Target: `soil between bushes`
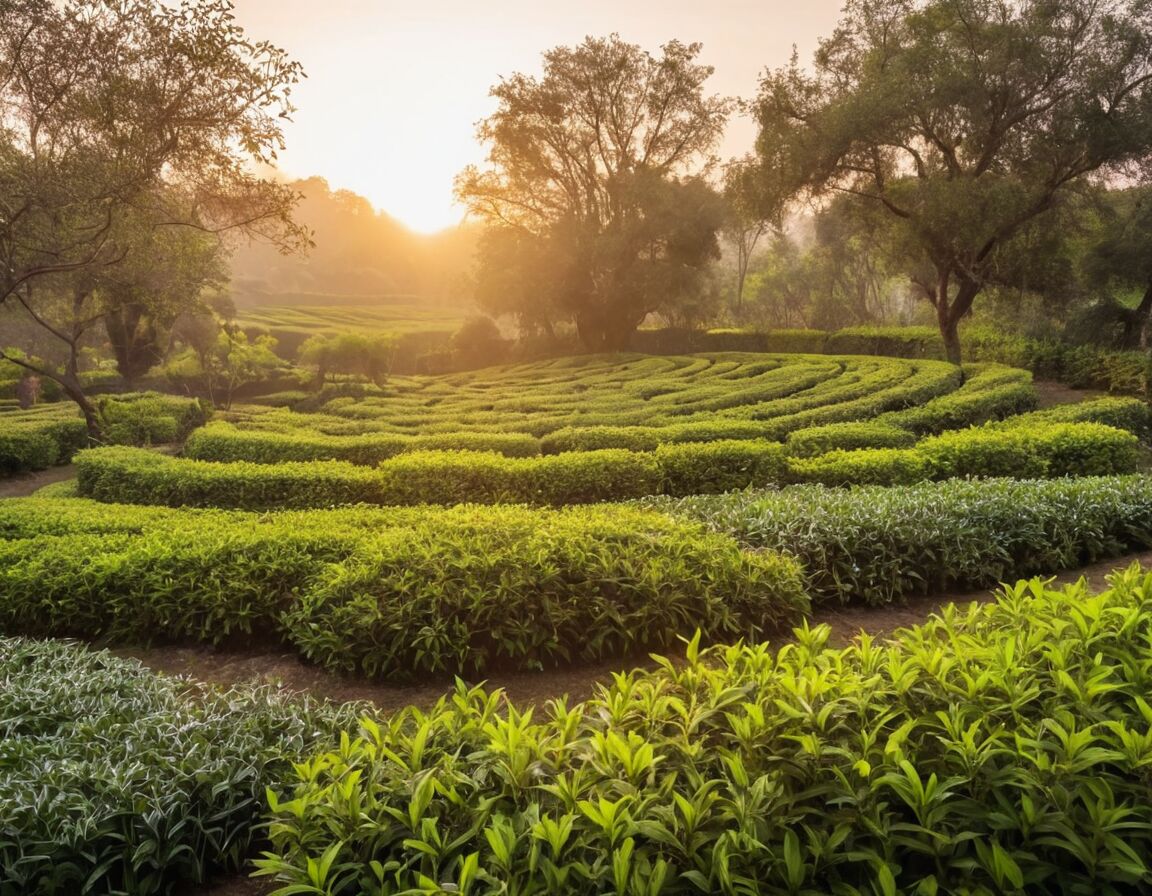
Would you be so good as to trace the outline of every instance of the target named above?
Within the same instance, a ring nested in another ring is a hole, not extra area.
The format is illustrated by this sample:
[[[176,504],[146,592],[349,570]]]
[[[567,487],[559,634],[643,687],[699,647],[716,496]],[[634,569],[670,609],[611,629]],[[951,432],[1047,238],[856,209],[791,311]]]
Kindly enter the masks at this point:
[[[408,705],[429,706],[453,687],[450,680],[429,681],[409,686],[381,684],[345,679],[304,664],[292,654],[260,651],[228,652],[186,647],[117,649],[113,653],[137,659],[154,670],[224,685],[256,681],[339,701],[366,700],[388,713]],[[994,591],[974,591],[919,597],[899,606],[873,608],[852,606],[820,609],[813,615],[812,624],[824,623],[832,627],[832,645],[846,645],[862,630],[878,638],[921,622],[950,603],[988,602],[994,599]],[[590,696],[600,684],[609,684],[613,671],[652,664],[648,658],[639,656],[629,660],[534,673],[496,674],[487,677],[488,687],[504,689],[512,702],[537,705],[565,696],[576,701]],[[1072,583],[1084,577],[1091,591],[1104,590],[1109,573],[1135,563],[1152,568],[1152,551],[1145,551],[1058,573],[1054,577],[1056,584]],[[264,896],[275,889],[275,883],[238,875],[208,887],[187,890],[187,896]]]

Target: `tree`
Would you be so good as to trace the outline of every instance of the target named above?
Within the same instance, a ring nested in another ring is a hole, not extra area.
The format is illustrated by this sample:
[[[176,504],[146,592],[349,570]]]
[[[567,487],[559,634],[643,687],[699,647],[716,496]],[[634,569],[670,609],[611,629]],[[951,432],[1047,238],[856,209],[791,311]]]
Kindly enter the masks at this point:
[[[773,230],[780,234],[783,207],[786,197],[772,187],[752,156],[728,163],[724,173],[724,195],[728,210],[724,228],[726,235],[736,250],[736,284],[733,311],[737,318],[742,315],[745,287],[752,258],[764,235]]]
[[[1057,207],[1065,196],[1086,178],[1111,175],[1145,161],[1152,146],[1152,8],[1143,0],[850,0],[835,35],[821,43],[810,75],[795,61],[763,78],[758,103],[758,154],[767,177],[784,178],[794,193],[850,192],[879,204],[905,233],[910,265],[929,269],[931,277],[917,279],[933,307],[950,361],[961,361],[958,326],[996,267],[998,254],[1020,232]]]
[[[500,102],[496,112],[478,126],[479,138],[489,144],[489,168],[469,167],[457,178],[456,193],[472,215],[505,233],[482,243],[478,289],[481,295],[494,291],[484,280],[493,273],[507,280],[507,270],[528,272],[530,286],[516,290],[523,305],[538,304],[575,322],[579,335],[588,349],[622,349],[645,315],[692,295],[704,266],[719,253],[716,233],[722,222],[723,204],[701,177],[715,163],[710,154],[719,139],[731,105],[727,99],[704,95],[704,83],[713,70],[695,62],[700,46],[671,42],[655,57],[615,35],[544,53],[544,72],[540,79],[521,74],[502,80],[491,94]],[[504,274],[484,254],[502,256]],[[538,320],[541,315],[525,312],[523,318]]]
[[[1148,349],[1152,316],[1152,188],[1142,187],[1112,192],[1103,204],[1101,227],[1085,254],[1084,265],[1085,275],[1096,284],[1105,287],[1114,285],[1139,291],[1140,298],[1135,307],[1111,307],[1120,325],[1119,344],[1125,348]]]
[[[250,41],[234,21],[229,0],[0,0],[0,308],[16,305],[25,316],[71,347],[116,305],[109,292],[99,309],[93,299],[103,276],[153,244],[146,231],[181,227],[215,235],[234,232],[269,238],[288,250],[305,244],[308,236],[290,221],[296,194],[251,172],[251,163],[270,163],[282,145],[281,120],[290,114],[289,91],[302,75],[299,65],[268,43]],[[14,354],[0,355],[56,381],[83,410],[93,437],[99,436],[99,416],[85,392],[74,365],[33,367]],[[71,309],[64,326],[54,323],[47,311],[63,306]]]
[[[330,374],[365,378],[382,388],[390,375],[396,352],[398,341],[397,335],[389,332],[368,333],[362,332],[333,332],[314,335],[304,342],[299,351],[299,360],[302,365],[315,367],[317,372],[316,380],[317,388],[321,388]]]

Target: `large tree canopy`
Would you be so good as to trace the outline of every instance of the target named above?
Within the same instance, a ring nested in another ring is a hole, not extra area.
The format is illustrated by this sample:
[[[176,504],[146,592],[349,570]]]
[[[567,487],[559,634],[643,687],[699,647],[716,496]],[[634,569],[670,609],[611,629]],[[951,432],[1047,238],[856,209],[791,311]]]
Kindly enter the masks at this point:
[[[712,165],[711,153],[720,136],[730,108],[729,100],[703,93],[711,68],[695,62],[700,45],[666,44],[659,58],[614,36],[546,52],[542,77],[515,74],[492,88],[499,109],[479,126],[478,137],[490,146],[487,169],[467,168],[457,180],[457,195],[473,215],[505,233],[483,243],[479,284],[481,296],[498,291],[486,278],[500,277],[505,299],[494,311],[507,311],[511,300],[523,320],[538,322],[551,309],[571,318],[588,348],[622,348],[645,315],[692,293],[705,264],[718,253],[716,234],[724,213],[717,195],[698,176]],[[517,269],[526,273],[521,289],[506,281]]]
[[[1144,162],[1152,149],[1152,5],[1143,0],[850,0],[835,35],[821,43],[810,72],[796,62],[764,77],[758,102],[758,152],[767,177],[785,180],[795,193],[851,192],[879,204],[905,233],[910,269],[930,270],[931,278],[916,278],[934,307],[950,360],[961,360],[958,325],[996,269],[998,253],[1025,228],[1053,209],[1070,189],[1087,177],[1115,174]]]
[[[251,41],[234,22],[229,0],[0,0],[0,309],[16,309],[67,343],[77,328],[89,326],[95,314],[92,297],[110,269],[158,245],[153,230],[188,227],[209,235],[240,231],[273,239],[288,249],[306,242],[306,235],[290,221],[295,193],[252,172],[254,163],[271,162],[282,145],[281,120],[290,114],[289,89],[302,76],[299,66],[270,44]],[[74,370],[46,366],[36,372],[55,378],[84,411],[95,434],[99,425]],[[69,322],[52,321],[47,311],[62,302],[72,308]],[[115,291],[106,289],[101,310],[115,310]],[[120,291],[131,301],[133,290]]]

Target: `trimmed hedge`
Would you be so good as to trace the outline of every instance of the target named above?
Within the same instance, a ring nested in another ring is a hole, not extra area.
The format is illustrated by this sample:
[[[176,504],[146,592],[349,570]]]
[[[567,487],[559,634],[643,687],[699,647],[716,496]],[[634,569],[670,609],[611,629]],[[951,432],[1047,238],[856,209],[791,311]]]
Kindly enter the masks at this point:
[[[511,457],[528,457],[540,454],[540,443],[534,436],[520,433],[461,433],[413,436],[378,433],[351,435],[328,435],[317,432],[294,432],[290,433],[238,428],[231,423],[215,422],[193,433],[184,446],[183,455],[195,459],[229,462],[248,461],[269,464],[291,461],[338,460],[361,465],[372,466],[402,453],[426,450],[461,450],[494,452]]]
[[[125,447],[84,451],[77,457],[79,494],[102,501],[254,510],[324,507],[360,503],[391,505],[479,503],[583,504],[664,494],[681,496],[792,482],[816,482],[832,485],[872,484],[899,485],[923,480],[970,476],[1013,476],[1021,478],[1074,475],[1103,475],[1133,472],[1138,461],[1137,440],[1131,433],[1094,423],[1068,423],[1007,430],[977,427],[928,438],[907,449],[836,450],[814,457],[786,457],[784,445],[763,441],[726,441],[661,445],[653,453],[611,449],[513,459],[489,452],[411,452],[388,459],[374,469],[338,461],[287,462],[279,464],[223,463],[171,458]]]
[[[851,450],[865,448],[907,448],[915,442],[915,436],[908,431],[891,425],[872,421],[827,424],[794,431],[788,435],[785,443],[788,454],[797,457],[812,457],[836,450]]]
[[[337,744],[336,731],[354,723],[361,706],[329,707],[259,689],[221,690],[151,673],[136,662],[62,643],[0,639],[0,895],[129,893],[140,896],[178,892],[224,872],[236,873],[262,836],[259,827],[261,802],[267,789],[287,786],[292,765],[308,753]]]
[[[341,896],[428,892],[565,894],[874,894],[1137,894],[1152,889],[1152,791],[1147,670],[1152,664],[1152,579],[1133,569],[1113,579],[1111,591],[1091,597],[1082,585],[1049,591],[1040,582],[1020,583],[987,607],[955,608],[882,644],[865,637],[846,648],[828,649],[829,628],[798,629],[794,645],[740,645],[700,654],[692,643],[683,664],[661,659],[656,671],[621,674],[590,702],[553,705],[545,713],[520,712],[499,693],[460,687],[426,714],[411,707],[383,722],[368,718],[341,746],[297,767],[295,786],[270,796],[272,850],[257,864],[289,893],[317,891]]]
[[[1009,418],[994,426],[1007,429],[1033,426],[1037,424],[1086,422],[1099,423],[1130,432],[1145,442],[1152,441],[1152,408],[1143,400],[1125,397],[1105,397],[1076,403],[1059,405]]]
[[[0,477],[45,469],[58,464],[67,463],[78,450],[88,444],[87,429],[83,420],[75,416],[61,417],[55,405],[25,411],[18,410],[0,413]]]
[[[329,668],[397,679],[433,672],[479,673],[491,668],[532,669],[568,661],[605,659],[668,643],[699,626],[712,638],[754,637],[795,621],[807,606],[798,565],[772,554],[743,552],[734,540],[667,516],[618,506],[550,511],[518,507],[396,510],[362,509],[260,515],[97,505],[81,500],[20,500],[0,502],[0,631],[43,636],[215,643],[279,640]]]
[[[89,444],[87,428],[76,407],[68,402],[0,412],[0,477],[39,470],[70,462],[74,455]],[[100,397],[97,408],[104,422],[106,440],[111,444],[139,445],[175,441],[206,420],[209,411],[196,400],[153,393]]]
[[[931,399],[920,405],[886,413],[876,418],[876,422],[895,426],[922,435],[933,434],[1004,418],[1034,410],[1038,404],[1030,372],[993,364],[965,366],[966,381],[960,389]]]
[[[641,505],[702,521],[715,531],[732,535],[751,547],[783,552],[798,559],[806,570],[814,601],[887,604],[912,595],[987,587],[1013,578],[1071,568],[1152,546],[1152,476],[1129,476],[1037,481],[993,480],[955,480],[896,488],[864,487],[847,490],[801,485],[776,492],[743,493],[672,500],[648,499]]]

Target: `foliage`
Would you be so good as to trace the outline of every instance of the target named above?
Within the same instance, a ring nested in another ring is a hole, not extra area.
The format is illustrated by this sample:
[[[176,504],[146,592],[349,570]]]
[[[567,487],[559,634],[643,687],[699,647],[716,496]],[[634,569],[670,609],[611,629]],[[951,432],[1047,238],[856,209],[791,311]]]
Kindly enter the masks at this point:
[[[3,769],[0,778],[0,894],[61,893],[91,894],[130,893],[140,896],[173,893],[221,872],[238,871],[257,840],[261,799],[267,788],[285,787],[293,760],[336,743],[335,730],[353,723],[360,706],[337,710],[257,689],[223,691],[155,675],[136,662],[58,642],[4,638],[0,640],[0,752]]]
[[[26,499],[0,503],[0,631],[127,641],[239,643],[277,639],[329,668],[398,679],[429,672],[479,672],[498,667],[530,669],[562,662],[617,657],[647,646],[664,645],[697,627],[718,638],[757,634],[791,622],[806,606],[799,568],[771,553],[743,553],[732,539],[660,514],[619,507],[541,511],[521,507],[437,509],[355,509],[266,515],[92,505],[87,501]]]
[[[723,218],[722,202],[703,178],[731,107],[726,99],[704,95],[704,84],[713,69],[695,62],[701,46],[668,42],[659,58],[615,35],[546,51],[540,78],[517,73],[492,88],[498,109],[478,126],[478,139],[489,146],[488,169],[468,168],[457,178],[456,194],[474,216],[494,228],[481,244],[478,294],[492,313],[518,312],[529,329],[551,328],[558,313],[572,320],[589,350],[621,350],[645,316],[696,296],[704,266],[719,253],[716,235]]]
[[[911,432],[890,424],[868,421],[829,424],[793,431],[786,438],[786,449],[789,454],[796,457],[811,457],[840,449],[847,450],[863,448],[906,448],[916,440]]]
[[[66,355],[63,365],[33,363],[0,347],[0,356],[56,382],[84,413],[92,437],[100,438],[99,419],[78,374],[78,355],[92,327],[106,318],[130,376],[140,369],[129,361],[130,345],[157,340],[139,329],[142,320],[165,306],[194,302],[202,284],[214,277],[212,259],[224,231],[269,238],[287,250],[307,244],[307,235],[289,220],[296,196],[290,188],[252,173],[258,165],[272,163],[283,144],[281,122],[293,112],[288,96],[303,72],[281,49],[247,36],[237,23],[229,0],[189,0],[178,5],[141,0],[108,3],[101,0],[12,0],[0,18],[0,180],[0,307],[13,312]]]
[[[649,453],[615,448],[529,457],[507,457],[492,451],[415,450],[391,456],[372,469],[340,461],[224,462],[178,459],[130,449],[104,447],[77,455],[79,494],[102,501],[248,509],[312,508],[358,503],[393,505],[475,503],[522,503],[557,506],[629,499],[658,494],[685,495],[794,482],[897,485],[926,479],[971,476],[1033,477],[1132,473],[1138,460],[1136,435],[1099,423],[1045,423],[1025,429],[969,428],[922,440],[910,448],[838,449],[813,457],[788,457],[782,444],[760,440],[722,440],[662,444]]]
[[[807,485],[771,492],[736,493],[679,500],[649,499],[642,504],[703,521],[715,531],[731,534],[752,547],[781,551],[798,559],[806,570],[813,600],[886,604],[916,594],[931,594],[985,587],[1017,577],[1076,567],[1152,544],[1152,480],[1143,476],[1036,481],[990,480],[953,480],[894,488],[863,487],[846,490]]]
[[[315,367],[317,386],[322,386],[330,375],[362,377],[379,386],[385,383],[390,373],[398,341],[395,335],[388,333],[377,333],[338,332],[313,335],[300,347],[299,362],[303,365]]]
[[[270,379],[287,371],[289,365],[274,353],[275,340],[268,336],[261,336],[251,341],[246,334],[229,327],[221,327],[210,320],[202,340],[197,340],[181,353],[169,360],[164,369],[165,376],[175,387],[206,396],[213,405],[229,408],[238,389],[246,385]]]
[[[1044,222],[1046,214],[1089,177],[1146,161],[1152,147],[1151,82],[1152,35],[1142,0],[1061,0],[1040,4],[970,0],[881,0],[847,5],[838,29],[818,47],[812,72],[802,70],[797,61],[764,77],[757,106],[760,129],[757,148],[766,176],[789,183],[795,192],[845,192],[885,213],[897,241],[906,247],[907,271],[917,289],[932,304],[949,360],[961,362],[958,326],[996,270],[1011,241]]]
[[[865,635],[847,649],[828,648],[829,628],[798,629],[793,645],[735,645],[702,653],[691,642],[684,665],[661,658],[655,671],[622,674],[586,703],[553,702],[540,715],[508,705],[502,694],[463,685],[427,713],[410,708],[383,722],[368,718],[336,748],[297,766],[296,786],[270,795],[272,849],[258,865],[284,886],[276,893],[385,894],[391,893],[540,894],[863,894],[1131,893],[1148,887],[1152,823],[1145,668],[1150,656],[1145,632],[1152,619],[1152,580],[1133,569],[1114,577],[1110,591],[1089,597],[1083,584],[1052,591],[1036,580],[1006,589],[994,605],[954,608],[882,645]]]

